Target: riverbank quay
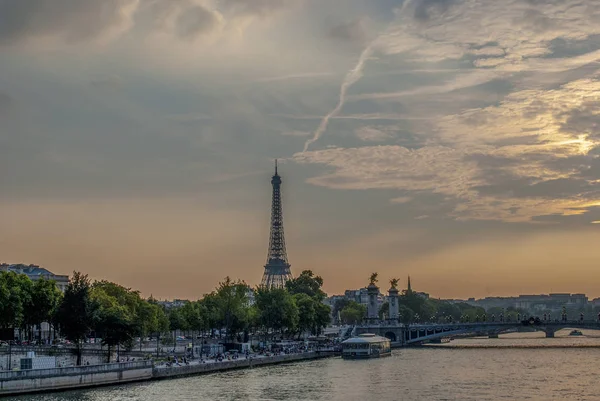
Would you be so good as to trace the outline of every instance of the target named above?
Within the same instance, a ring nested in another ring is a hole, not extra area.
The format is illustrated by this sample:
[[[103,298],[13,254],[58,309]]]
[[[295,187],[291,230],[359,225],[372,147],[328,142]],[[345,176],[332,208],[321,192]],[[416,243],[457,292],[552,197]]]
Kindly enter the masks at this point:
[[[192,375],[211,373],[237,369],[252,368],[269,365],[302,361],[307,360],[326,358],[337,354],[325,351],[310,351],[301,353],[251,357],[247,359],[243,358],[232,360],[215,361],[213,360],[199,362],[199,361],[190,362],[188,365],[178,365],[167,366],[164,364],[155,366],[153,370],[153,379],[158,379],[173,378]]]
[[[12,396],[29,393],[36,393],[71,390],[89,387],[112,385],[133,382],[167,379],[232,370],[249,368],[317,359],[328,358],[337,354],[324,349],[324,351],[311,351],[299,353],[267,356],[262,355],[221,361],[215,360],[191,361],[186,364],[173,364],[169,366],[165,363],[156,364],[152,361],[142,361],[85,366],[49,369],[29,370],[0,372],[0,397]]]
[[[153,361],[137,361],[136,362],[114,363],[84,366],[45,369],[25,370],[0,372],[0,397],[31,393],[66,390],[106,385],[110,385],[138,381],[151,380],[153,376]]]

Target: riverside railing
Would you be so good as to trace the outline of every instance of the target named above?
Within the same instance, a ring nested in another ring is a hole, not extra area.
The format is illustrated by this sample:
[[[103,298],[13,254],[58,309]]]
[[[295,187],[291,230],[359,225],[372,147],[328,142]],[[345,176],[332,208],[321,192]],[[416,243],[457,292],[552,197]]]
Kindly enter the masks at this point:
[[[4,381],[29,378],[52,377],[61,376],[90,374],[139,369],[152,368],[153,366],[153,362],[148,360],[144,361],[139,361],[119,363],[114,363],[93,365],[69,367],[41,369],[10,371],[0,372],[0,381]]]

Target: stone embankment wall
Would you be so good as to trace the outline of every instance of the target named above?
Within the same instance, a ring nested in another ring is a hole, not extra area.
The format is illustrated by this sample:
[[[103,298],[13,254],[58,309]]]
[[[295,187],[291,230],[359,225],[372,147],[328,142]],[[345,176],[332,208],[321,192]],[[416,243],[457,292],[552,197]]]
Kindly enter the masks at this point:
[[[184,366],[162,367],[155,367],[153,371],[153,379],[160,379],[199,374],[216,372],[235,369],[250,368],[267,365],[328,357],[332,354],[325,354],[314,352],[307,352],[299,354],[280,355],[269,357],[250,359],[240,359],[228,361],[224,361],[220,363],[212,363]]]
[[[250,368],[275,364],[330,357],[334,353],[322,352],[306,352],[298,354],[281,355],[251,359],[245,359],[227,360],[222,362],[168,367],[164,366],[154,366],[153,361],[141,361],[61,368],[0,372],[0,397],[25,393],[75,389],[79,388],[155,379],[162,379],[237,369]]]
[[[76,365],[77,356],[70,350],[65,350],[69,352],[60,352],[62,353],[40,351],[36,350],[35,352],[35,356],[56,356],[56,367],[68,367]],[[7,353],[0,353],[0,371],[4,370],[8,370],[9,365],[11,370],[20,368],[21,358],[26,358],[28,353],[21,351],[16,352]],[[107,358],[106,354],[93,354],[91,355],[84,352],[82,356],[82,365],[96,365],[105,363]],[[111,360],[115,360],[115,356],[113,356]],[[11,359],[10,364],[9,363],[9,358]]]
[[[145,380],[152,379],[152,361],[135,361],[137,362],[118,363],[62,368],[0,372],[0,396],[13,395],[23,393],[49,391],[78,388]]]

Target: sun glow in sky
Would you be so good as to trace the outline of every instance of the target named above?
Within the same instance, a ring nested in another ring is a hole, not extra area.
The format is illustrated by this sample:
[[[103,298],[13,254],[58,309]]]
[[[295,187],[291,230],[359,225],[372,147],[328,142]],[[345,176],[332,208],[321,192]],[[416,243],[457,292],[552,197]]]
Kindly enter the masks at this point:
[[[0,262],[35,263],[62,274],[78,270],[162,297],[198,298],[227,275],[258,284],[266,258],[273,159],[280,158],[287,246],[293,273],[309,268],[323,276],[329,294],[364,286],[372,270],[384,278],[412,276],[416,287],[441,298],[557,292],[585,292],[598,297],[600,217],[600,0],[510,0],[498,2],[479,0],[93,0],[0,0]]]

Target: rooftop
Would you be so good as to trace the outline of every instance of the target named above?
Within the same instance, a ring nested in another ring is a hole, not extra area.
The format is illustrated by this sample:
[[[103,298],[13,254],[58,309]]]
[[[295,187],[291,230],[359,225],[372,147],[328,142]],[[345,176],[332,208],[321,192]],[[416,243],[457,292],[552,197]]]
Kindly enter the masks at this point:
[[[31,265],[19,264],[10,264],[2,263],[0,266],[0,271],[11,271],[20,274],[25,274],[29,276],[51,276],[68,277],[66,276],[57,275],[44,268],[42,268],[37,265],[29,264]]]
[[[362,334],[357,337],[353,337],[349,339],[344,341],[343,344],[355,344],[374,343],[387,342],[391,341],[388,338],[379,336],[371,333],[364,333],[366,334]]]

